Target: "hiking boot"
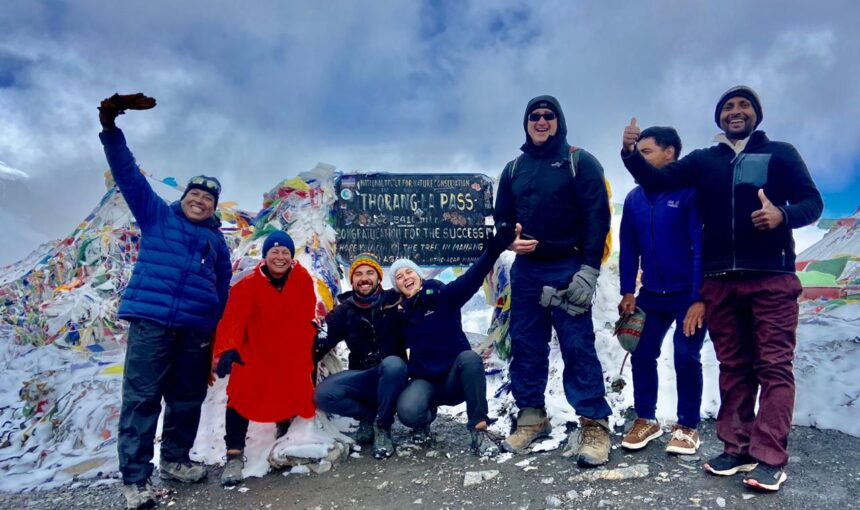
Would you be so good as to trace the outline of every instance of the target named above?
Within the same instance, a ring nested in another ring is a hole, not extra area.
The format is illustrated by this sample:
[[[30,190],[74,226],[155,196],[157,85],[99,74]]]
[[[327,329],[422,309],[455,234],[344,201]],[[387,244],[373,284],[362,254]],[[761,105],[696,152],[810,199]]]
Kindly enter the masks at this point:
[[[284,436],[288,431],[293,419],[292,418],[276,422],[276,432],[275,439],[278,439]]]
[[[366,419],[360,420],[359,425],[356,431],[353,435],[356,444],[364,446],[372,443],[374,438],[374,418],[368,418]]]
[[[748,487],[765,492],[775,492],[779,490],[782,483],[788,478],[782,467],[773,466],[760,462],[750,473],[745,476],[743,481]]]
[[[427,446],[431,444],[433,440],[430,427],[429,425],[424,425],[412,429],[410,441],[414,444],[420,446]]]
[[[501,438],[487,429],[485,424],[483,428],[477,428],[469,430],[470,438],[470,448],[473,454],[480,457],[494,457],[499,454],[499,447],[497,443]]]
[[[374,428],[373,457],[379,460],[390,457],[394,454],[395,450],[391,434],[390,428],[383,428],[378,423],[374,423],[373,428]]]
[[[580,416],[580,430],[571,434],[571,436],[576,435],[577,450],[576,451],[576,458],[578,466],[584,468],[595,467],[606,463],[608,460],[611,443],[608,423],[607,419],[598,420],[594,420]]]
[[[733,475],[739,472],[749,472],[755,469],[758,463],[755,459],[748,455],[736,456],[727,453],[723,453],[718,456],[711,459],[707,462],[703,466],[706,471],[712,474],[722,476],[728,476]]]
[[[633,426],[625,435],[622,441],[622,447],[631,450],[638,450],[645,447],[651,441],[661,436],[663,433],[662,429],[656,420],[649,420],[642,418],[637,418],[634,422]]]
[[[697,430],[686,427],[676,423],[673,428],[672,437],[666,447],[666,453],[691,455],[695,454],[700,445],[700,438]]]
[[[502,442],[500,446],[503,451],[519,454],[525,453],[526,449],[535,441],[549,437],[552,428],[546,414],[545,409],[535,408],[524,408],[518,413],[517,428],[515,432]]]
[[[207,471],[205,467],[199,464],[194,464],[189,461],[181,462],[170,462],[162,460],[159,467],[161,480],[172,480],[184,483],[195,483],[203,481],[207,476]]]
[[[243,453],[233,454],[226,454],[227,461],[221,476],[221,485],[227,487],[231,487],[240,483],[243,479],[242,473],[244,466],[244,458]]]
[[[122,484],[121,491],[126,501],[126,508],[129,510],[146,509],[154,507],[156,503],[154,493],[151,482],[148,479],[138,483],[126,484]]]

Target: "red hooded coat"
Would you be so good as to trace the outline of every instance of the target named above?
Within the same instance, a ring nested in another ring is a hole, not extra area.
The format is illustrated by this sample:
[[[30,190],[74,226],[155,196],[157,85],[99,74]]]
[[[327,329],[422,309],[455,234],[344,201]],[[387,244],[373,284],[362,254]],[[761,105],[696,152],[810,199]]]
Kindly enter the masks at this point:
[[[311,323],[315,315],[316,297],[312,278],[305,268],[295,260],[285,285],[280,292],[272,285],[259,264],[254,271],[234,285],[230,291],[225,311],[217,329],[214,355],[216,359],[227,350],[236,349],[245,365],[233,364],[227,391],[229,398],[228,405],[249,420],[259,422],[277,422],[297,415],[307,418],[314,417],[312,374],[313,367],[312,348],[315,331]]]

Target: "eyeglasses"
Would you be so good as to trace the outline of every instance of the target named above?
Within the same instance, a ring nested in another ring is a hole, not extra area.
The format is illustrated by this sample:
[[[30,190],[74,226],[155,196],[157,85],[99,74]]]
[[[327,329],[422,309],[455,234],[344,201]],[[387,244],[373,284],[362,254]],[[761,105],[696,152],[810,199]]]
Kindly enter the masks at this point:
[[[217,195],[220,195],[221,187],[218,181],[211,179],[206,178],[202,176],[198,176],[191,179],[190,182],[191,184],[202,185],[211,190]]]
[[[545,113],[532,113],[528,115],[528,121],[536,122],[543,118],[547,121],[551,121],[556,119],[557,117],[556,113],[552,112]]]

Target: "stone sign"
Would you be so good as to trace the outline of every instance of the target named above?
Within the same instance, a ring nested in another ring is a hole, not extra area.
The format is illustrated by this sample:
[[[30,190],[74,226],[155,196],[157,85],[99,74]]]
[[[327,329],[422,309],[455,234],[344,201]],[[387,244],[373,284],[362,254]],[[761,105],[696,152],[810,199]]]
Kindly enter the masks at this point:
[[[378,256],[382,265],[389,265],[398,258],[408,258],[423,266],[461,266],[470,264],[483,252],[484,242],[493,228],[487,224],[487,217],[492,216],[493,197],[492,182],[487,176],[480,174],[401,174],[376,173],[372,174],[347,174],[340,177],[336,185],[337,199],[336,227],[338,234],[338,255],[346,263],[361,252],[372,252]]]

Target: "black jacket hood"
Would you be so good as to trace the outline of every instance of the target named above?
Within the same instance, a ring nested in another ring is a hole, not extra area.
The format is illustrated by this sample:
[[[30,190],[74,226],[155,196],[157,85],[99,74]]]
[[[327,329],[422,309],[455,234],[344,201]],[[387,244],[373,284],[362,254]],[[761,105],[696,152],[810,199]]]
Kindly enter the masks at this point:
[[[525,142],[521,148],[522,151],[535,156],[553,153],[562,145],[567,145],[566,137],[567,133],[566,120],[562,109],[557,99],[550,95],[542,95],[534,98],[529,101],[526,107],[523,118],[523,127],[525,134]],[[534,145],[528,134],[527,128],[528,122],[528,116],[531,111],[538,108],[541,102],[549,103],[549,108],[554,110],[558,117],[558,128],[556,134],[550,137],[545,144],[538,146]]]

